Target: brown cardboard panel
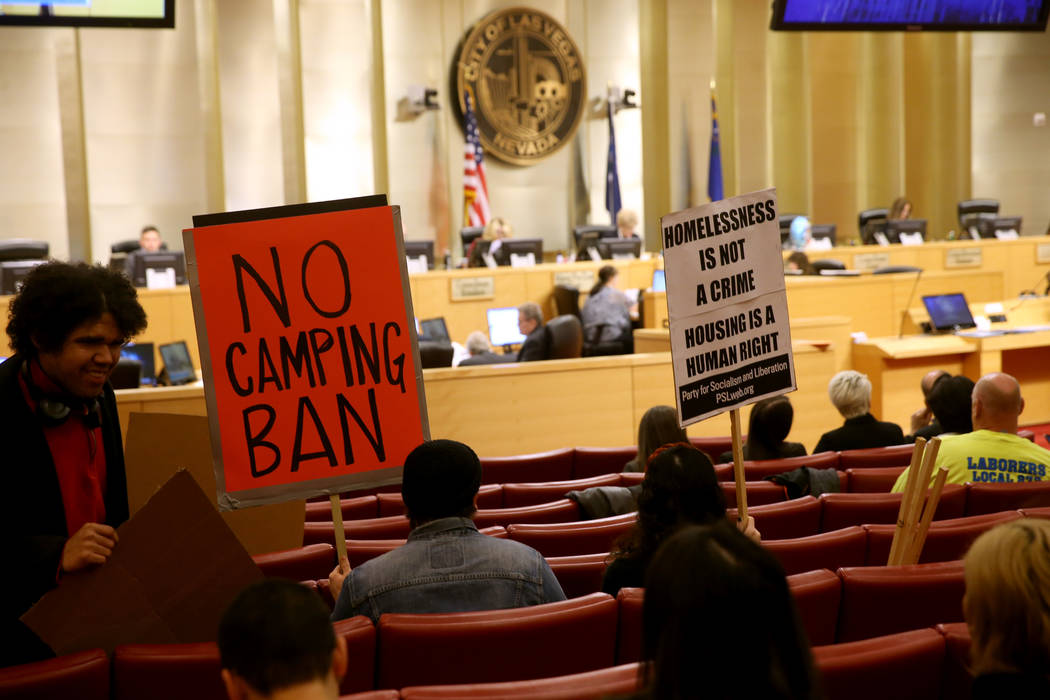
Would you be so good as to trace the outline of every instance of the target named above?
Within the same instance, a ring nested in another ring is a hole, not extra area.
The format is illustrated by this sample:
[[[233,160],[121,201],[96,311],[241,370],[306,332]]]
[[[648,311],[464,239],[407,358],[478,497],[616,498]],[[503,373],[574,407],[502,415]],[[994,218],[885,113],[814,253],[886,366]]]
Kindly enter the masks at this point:
[[[181,469],[118,530],[118,542],[108,563],[91,571],[67,576],[21,618],[25,623],[59,655],[95,648],[111,652],[117,645],[136,643],[189,643],[216,639],[218,623],[222,613],[239,591],[263,576],[192,476]]]
[[[130,513],[134,514],[177,469],[187,469],[214,506],[216,490],[208,421],[207,417],[156,413],[133,413],[130,417],[125,449]],[[303,499],[227,512],[221,514],[246,550],[253,555],[294,548],[301,546],[305,508]]]

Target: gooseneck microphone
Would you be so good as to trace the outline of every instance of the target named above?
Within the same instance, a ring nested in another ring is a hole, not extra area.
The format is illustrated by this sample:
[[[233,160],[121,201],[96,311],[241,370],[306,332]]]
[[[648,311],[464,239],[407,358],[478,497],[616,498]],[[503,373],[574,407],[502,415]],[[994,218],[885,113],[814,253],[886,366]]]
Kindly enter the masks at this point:
[[[902,338],[906,319],[908,311],[916,293],[918,284],[921,278],[922,270],[920,269],[917,273],[907,303],[904,308],[904,313],[902,316],[899,335],[898,334],[898,339]]]

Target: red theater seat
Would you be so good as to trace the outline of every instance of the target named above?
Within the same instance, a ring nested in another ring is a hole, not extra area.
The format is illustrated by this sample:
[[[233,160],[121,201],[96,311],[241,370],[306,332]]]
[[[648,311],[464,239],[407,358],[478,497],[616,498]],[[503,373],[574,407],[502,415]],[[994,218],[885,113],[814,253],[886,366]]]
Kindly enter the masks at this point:
[[[405,511],[402,493],[385,493],[377,494],[378,504],[378,517],[384,517],[404,515]],[[477,508],[503,508],[502,484],[484,484],[479,487]]]
[[[862,527],[854,526],[806,537],[766,540],[762,543],[780,562],[788,575],[819,569],[829,569],[833,571],[844,566],[857,566],[866,564],[867,536]]]
[[[356,616],[332,623],[335,633],[346,641],[348,654],[348,668],[339,689],[341,694],[354,693],[373,689],[376,657],[376,627],[367,616]]]
[[[617,596],[619,608],[617,656],[617,663],[622,664],[640,661],[643,653],[642,622],[644,599],[644,588],[621,588]]]
[[[721,454],[732,449],[732,440],[731,436],[725,436],[723,437],[691,437],[690,441],[693,446],[707,454],[713,463],[718,463]],[[742,435],[741,440],[746,442],[746,435]]]
[[[379,515],[376,495],[367,495],[340,499],[341,512],[344,520],[367,518],[373,518]],[[321,522],[333,520],[330,501],[326,500],[322,502],[310,502],[306,504],[305,518],[306,522]]]
[[[609,552],[617,539],[632,528],[636,520],[636,512],[599,519],[569,523],[539,524],[511,524],[507,528],[509,538],[529,545],[546,557]]]
[[[802,537],[817,534],[819,530],[821,511],[821,503],[810,495],[789,501],[747,508],[748,514],[754,517],[757,529],[761,532],[763,540]],[[735,521],[737,517],[737,508],[728,508],[726,516]]]
[[[826,493],[819,496],[823,507],[821,525],[821,531],[829,531],[856,525],[884,523],[896,523],[903,494],[877,493]],[[958,484],[949,484],[944,487],[934,516],[937,520],[962,517],[965,509],[966,495],[966,487]]]
[[[839,469],[839,452],[823,452],[818,454],[789,458],[754,461],[750,460],[744,461],[745,477],[747,481],[756,481],[764,479],[765,477],[795,470],[801,467],[807,467],[815,469]]]
[[[575,449],[571,448],[564,448],[542,453],[504,457],[495,457],[481,458],[482,468],[482,484],[491,484],[567,480],[573,478],[573,462]]]
[[[345,538],[350,539],[390,539],[407,538],[410,528],[408,519],[403,516],[392,516],[391,517],[364,519],[344,522]],[[335,528],[332,522],[309,522],[304,524],[303,545],[334,542],[334,536]]]
[[[627,462],[631,461],[637,454],[637,446],[628,446],[626,447],[594,447],[576,448],[574,453],[572,473],[572,479],[579,479],[602,475],[622,472]]]
[[[640,484],[644,481],[645,473],[643,472],[624,472],[620,474],[620,486],[629,487],[635,485]]]
[[[517,507],[535,505],[545,503],[565,497],[567,492],[601,486],[619,486],[621,482],[620,473],[610,473],[583,479],[577,479],[565,481],[509,484],[503,484],[503,507]]]
[[[844,567],[837,572],[843,583],[843,596],[839,616],[837,641],[847,642],[930,626],[940,623],[963,621],[962,600],[964,592],[963,565],[960,561],[900,566]]]
[[[918,563],[950,561],[962,558],[974,540],[982,533],[999,524],[1020,518],[1021,514],[1016,511],[1003,511],[1005,512],[936,521],[932,522]],[[865,563],[870,566],[879,566],[887,563],[895,528],[895,524],[873,524],[863,526],[867,533],[867,551]]]
[[[969,628],[965,622],[956,623],[940,624],[936,626],[937,631],[944,637],[946,645],[946,656],[943,669],[941,698],[970,698],[972,685],[974,677],[970,669],[970,654],[971,638]]]
[[[554,603],[515,609],[446,614],[385,614],[380,617],[377,685],[381,688],[403,688],[408,686],[459,683],[485,683],[548,677],[599,669],[614,665],[618,607],[612,597],[601,592],[582,597]]]
[[[839,469],[844,470],[852,468],[858,468],[862,469],[871,468],[905,466],[910,465],[914,444],[908,444],[885,447],[841,451]]]
[[[401,696],[398,690],[372,690],[359,693],[355,693],[347,695],[341,695],[339,700],[398,700]]]
[[[500,525],[505,527],[512,523],[561,523],[578,521],[580,517],[579,505],[574,501],[564,498],[559,500],[537,505],[512,508],[480,509],[474,514],[473,519],[478,528]]]
[[[332,544],[318,543],[294,549],[252,556],[253,560],[265,576],[288,579],[294,581],[313,580],[326,577],[336,564],[335,550]]]
[[[110,662],[105,652],[97,649],[67,655],[42,661],[0,669],[0,698],[9,698],[21,700],[51,700],[55,698],[67,698],[81,700],[110,700]]]
[[[847,478],[847,486],[846,491],[852,493],[889,493],[901,473],[907,469],[906,465],[900,466],[865,468],[851,468],[846,470]]]
[[[498,683],[486,683],[455,685],[420,686],[402,689],[400,697],[404,700],[450,700],[460,698],[475,700],[490,700],[524,698],[547,700],[596,700],[609,697],[619,697],[637,690],[639,677],[639,666],[635,663],[582,673],[548,678]]]
[[[546,558],[548,563],[559,582],[567,598],[574,598],[601,591],[601,585],[608,557],[608,553],[598,553]]]
[[[940,634],[931,628],[918,630],[854,642],[814,647],[813,652],[817,667],[822,677],[822,684],[827,700],[931,700],[938,697],[959,697],[939,695],[942,665],[945,655],[945,643]]]
[[[198,700],[225,700],[227,696],[220,674],[219,650],[215,642],[184,644],[146,644],[117,646],[113,655],[113,700],[139,700],[144,697],[153,700],[177,700],[187,698]]]
[[[1023,517],[1027,517],[1042,518],[1046,519],[1050,518],[1050,507],[1043,507],[1039,508],[1028,508],[1020,509],[1019,511]]]
[[[975,515],[999,512],[1006,510],[1024,509],[1050,506],[1050,482],[1023,482],[1021,483],[984,484],[970,483],[965,512],[969,515]]]
[[[1027,429],[1022,429],[1017,431],[1017,435],[1026,439],[1030,441],[1035,442],[1035,432],[1031,430]]]
[[[734,481],[733,464],[716,464],[714,467],[716,478],[719,482]]]
[[[767,481],[745,482],[747,494],[747,503],[749,507],[783,502],[786,498],[786,492],[783,486]],[[731,481],[720,482],[727,507],[737,507],[735,482]]]
[[[816,645],[833,643],[835,637],[837,620],[841,596],[841,579],[829,570],[822,569],[813,571],[787,576],[788,585],[796,604],[801,620],[811,644]]]

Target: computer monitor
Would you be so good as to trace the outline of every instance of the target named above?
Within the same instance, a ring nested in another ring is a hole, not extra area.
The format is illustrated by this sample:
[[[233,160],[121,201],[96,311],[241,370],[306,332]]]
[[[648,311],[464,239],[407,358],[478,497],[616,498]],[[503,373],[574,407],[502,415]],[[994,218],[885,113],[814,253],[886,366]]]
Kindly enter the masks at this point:
[[[603,238],[615,238],[619,236],[618,228],[614,225],[586,225],[574,227],[573,232],[577,250],[580,250],[581,239],[585,237],[595,240]]]
[[[9,260],[0,262],[0,294],[11,295],[18,293],[25,278],[33,268],[45,262],[45,260]]]
[[[168,384],[175,385],[190,383],[196,381],[196,374],[194,370],[187,346],[185,341],[178,341],[160,345],[159,350],[164,366],[162,373],[166,373]]]
[[[532,264],[543,263],[543,240],[538,238],[502,239],[499,249],[494,256],[498,264],[503,266],[512,265],[515,257],[519,260],[518,265],[522,265],[522,259],[532,255]]]
[[[981,238],[997,238],[997,234],[1011,231],[1016,232],[1017,235],[1021,235],[1022,216],[1006,217],[994,216],[978,221],[978,228]]]
[[[426,259],[428,269],[434,269],[434,241],[404,241],[405,257],[416,259],[423,255]]]
[[[122,348],[121,353],[121,357],[128,357],[136,360],[142,365],[142,371],[140,382],[141,386],[153,386],[156,384],[155,361],[155,345],[151,342],[146,342],[142,343],[129,343]]]
[[[893,219],[886,222],[886,236],[890,243],[901,243],[900,236],[902,233],[907,234],[912,234],[919,233],[925,241],[927,220],[923,219]]]
[[[662,269],[658,269],[653,271],[652,286],[652,291],[657,292],[665,292],[666,288],[665,271]]]
[[[420,340],[424,339],[434,341],[451,341],[446,322],[444,317],[429,319],[425,319],[419,322]]]
[[[966,238],[968,233],[970,238],[977,239],[980,235],[979,230],[980,222],[995,218],[998,214],[1000,204],[998,200],[988,199],[972,199],[958,202],[957,212],[960,228],[960,238]]]
[[[930,318],[931,326],[934,330],[949,330],[975,327],[976,325],[963,293],[959,293],[940,295],[925,295],[922,299]]]
[[[800,216],[805,216],[802,214],[797,214],[785,213],[778,216],[778,222],[781,242],[782,246],[786,244],[790,236],[790,227],[794,219]]]
[[[524,342],[526,338],[519,330],[518,321],[519,316],[517,307],[504,307],[502,308],[491,308],[486,310],[490,341],[493,346],[506,346],[520,344]]]
[[[176,285],[186,284],[185,258],[183,251],[161,251],[159,252],[139,252],[134,255],[132,274],[132,282],[137,287],[147,287],[149,278],[154,274],[168,274],[166,270],[173,270]],[[155,272],[146,272],[151,270]]]
[[[811,238],[814,240],[821,240],[826,239],[830,240],[831,247],[836,244],[836,230],[837,228],[835,224],[815,224],[811,226]]]
[[[641,240],[637,238],[632,238],[622,239],[618,238],[616,239],[607,239],[598,241],[598,249],[600,254],[603,259],[634,259],[639,257],[641,249]]]

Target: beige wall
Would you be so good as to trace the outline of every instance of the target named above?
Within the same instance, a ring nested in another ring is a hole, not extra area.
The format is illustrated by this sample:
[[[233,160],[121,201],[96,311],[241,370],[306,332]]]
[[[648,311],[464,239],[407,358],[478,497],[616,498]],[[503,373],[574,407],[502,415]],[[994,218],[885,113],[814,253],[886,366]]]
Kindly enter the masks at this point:
[[[361,195],[385,189],[402,210],[408,239],[435,239],[458,255],[457,230],[461,222],[462,133],[456,120],[449,80],[457,43],[472,24],[490,11],[520,3],[513,0],[196,0],[179,3],[176,30],[4,28],[0,33],[0,237],[33,236],[50,241],[54,255],[82,254],[105,260],[110,242],[135,235],[143,223],[156,223],[174,248],[195,213]],[[616,118],[623,205],[640,210],[653,248],[656,221],[662,213],[706,201],[710,79],[717,78],[726,194],[777,186],[782,210],[809,212],[817,223],[837,223],[842,239],[855,235],[856,211],[908,194],[936,237],[955,227],[955,202],[971,194],[1002,199],[1004,213],[1024,215],[1026,232],[1042,232],[1050,218],[1050,127],[1032,127],[1031,113],[1050,110],[1050,34],[834,34],[768,32],[768,0],[539,0],[531,5],[563,21],[579,45],[588,71],[589,110],[573,142],[536,167],[518,168],[487,158],[492,209],[512,220],[519,236],[542,236],[549,248],[563,248],[576,221],[605,222],[604,183],[607,125],[601,103],[608,82],[638,90],[642,109],[621,111]],[[398,106],[411,83],[437,87],[441,109],[410,118]]]

